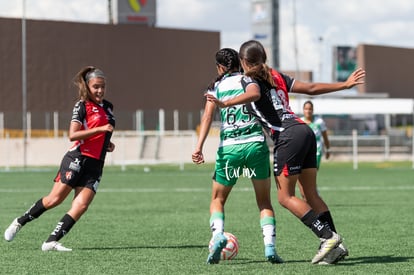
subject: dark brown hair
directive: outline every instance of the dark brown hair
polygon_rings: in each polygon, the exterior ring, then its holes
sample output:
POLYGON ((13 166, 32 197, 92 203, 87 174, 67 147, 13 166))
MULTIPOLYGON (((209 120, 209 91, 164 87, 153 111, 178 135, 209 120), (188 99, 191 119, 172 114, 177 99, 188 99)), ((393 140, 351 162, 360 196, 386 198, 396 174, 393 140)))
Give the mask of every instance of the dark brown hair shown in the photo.
POLYGON ((90 73, 97 71, 101 72, 100 70, 93 66, 87 66, 83 68, 82 68, 75 76, 73 81, 75 86, 78 88, 78 100, 88 100, 89 97, 88 94, 89 89, 86 80, 86 76, 90 73))
POLYGON ((308 104, 310 104, 313 110, 313 105, 312 101, 308 100, 304 102, 303 107, 303 108, 308 104))
POLYGON ((219 75, 208 85, 207 89, 210 90, 214 90, 215 83, 223 78, 223 76, 230 73, 239 72, 240 70, 240 63, 239 56, 236 50, 229 48, 223 48, 218 51, 215 56, 216 64, 217 66, 221 65, 225 67, 225 69, 224 73, 219 75))
POLYGON ((259 80, 266 82, 273 87, 277 87, 274 81, 271 73, 271 69, 266 65, 267 56, 264 48, 262 44, 255 40, 250 40, 243 43, 240 48, 239 55, 240 59, 244 61, 248 66, 249 70, 244 72, 245 75, 253 78, 259 80))

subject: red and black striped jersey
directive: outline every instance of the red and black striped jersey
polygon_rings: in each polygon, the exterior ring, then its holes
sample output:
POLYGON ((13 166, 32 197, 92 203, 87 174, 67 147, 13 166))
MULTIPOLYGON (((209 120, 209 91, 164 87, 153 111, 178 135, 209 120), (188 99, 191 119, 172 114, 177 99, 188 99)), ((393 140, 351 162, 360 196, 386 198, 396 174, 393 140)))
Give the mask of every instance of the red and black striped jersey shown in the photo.
POLYGON ((250 103, 246 105, 249 110, 262 124, 267 130, 279 132, 291 126, 304 123, 291 109, 289 105, 289 98, 288 94, 294 84, 294 79, 288 76, 272 70, 272 75, 276 85, 276 89, 263 81, 253 79, 253 78, 245 76, 241 79, 243 87, 246 91, 247 86, 254 83, 259 86, 261 96, 259 100, 250 103))
MULTIPOLYGON (((99 105, 91 101, 86 101, 80 100, 74 105, 71 122, 75 121, 81 123, 81 130, 94 128, 105 125, 109 123, 115 128, 115 119, 113 113, 113 105, 109 102, 103 99, 103 103, 99 105)), ((76 141, 70 150, 76 149, 80 150, 81 154, 92 158, 104 161, 112 134, 111 132, 106 132, 102 133, 99 133, 86 139, 76 141)))

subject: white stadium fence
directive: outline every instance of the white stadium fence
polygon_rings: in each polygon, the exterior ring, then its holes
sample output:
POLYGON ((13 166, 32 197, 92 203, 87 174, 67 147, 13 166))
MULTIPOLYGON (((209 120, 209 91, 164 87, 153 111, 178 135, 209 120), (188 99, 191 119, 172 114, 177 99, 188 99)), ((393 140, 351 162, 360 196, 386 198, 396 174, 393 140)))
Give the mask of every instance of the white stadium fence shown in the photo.
MULTIPOLYGON (((170 163, 178 166, 183 169, 185 163, 191 163, 191 155, 197 140, 197 131, 164 131, 162 135, 157 131, 119 131, 114 133, 112 141, 117 145, 115 151, 107 155, 106 165, 118 165, 124 168, 129 165, 170 163)), ((358 169, 358 162, 363 161, 411 161, 414 169, 414 155, 413 151, 414 135, 411 144, 399 145, 390 145, 390 136, 368 136, 358 135, 355 129, 352 136, 330 136, 331 144, 331 161, 353 161, 354 169, 358 169)), ((2 155, 0 159, 0 170, 8 170, 12 167, 39 166, 57 166, 65 152, 71 145, 67 137, 37 138, 28 138, 25 147, 23 138, 0 138, 0 151, 2 155)), ((213 132, 207 139, 203 151, 206 162, 214 162, 219 138, 217 132, 213 132)))
MULTIPOLYGON (((329 137, 331 142, 332 161, 352 161, 356 170, 360 161, 379 161, 398 160, 411 161, 414 169, 414 128, 411 122, 406 129, 406 133, 398 133, 398 141, 393 133, 395 128, 392 124, 392 117, 396 114, 403 114, 414 122, 414 99, 391 99, 387 98, 375 99, 368 99, 326 98, 322 96, 312 100, 315 106, 315 112, 319 115, 331 115, 342 116, 347 114, 358 115, 362 117, 377 114, 384 115, 385 129, 379 134, 369 134, 348 130, 347 135, 336 133, 330 133, 329 137)), ((154 125, 158 125, 156 130, 149 130, 145 128, 144 111, 138 110, 133 114, 134 130, 126 131, 114 131, 113 140, 116 146, 115 151, 107 155, 107 165, 119 165, 124 166, 136 164, 174 163, 183 168, 185 163, 191 163, 191 155, 197 139, 197 130, 182 130, 179 124, 183 119, 187 122, 187 129, 195 129, 201 114, 187 113, 180 114, 177 110, 166 112, 162 109, 150 111, 149 113, 154 125), (166 128, 166 118, 170 122, 172 130, 166 128)), ((0 169, 8 169, 12 167, 43 166, 58 165, 64 153, 70 146, 66 132, 59 129, 59 120, 66 118, 67 114, 60 115, 55 112, 47 116, 47 130, 52 134, 47 137, 35 137, 32 133, 31 125, 32 117, 30 112, 27 113, 26 137, 22 138, 11 135, 5 127, 5 115, 0 112, 0 151, 2 156, 0 160, 0 169)), ((214 162, 219 139, 217 127, 212 127, 211 133, 207 140, 203 151, 207 162, 214 162)), ((301 107, 308 98, 300 97, 292 97, 291 102, 292 109, 297 113, 301 113, 301 107)))

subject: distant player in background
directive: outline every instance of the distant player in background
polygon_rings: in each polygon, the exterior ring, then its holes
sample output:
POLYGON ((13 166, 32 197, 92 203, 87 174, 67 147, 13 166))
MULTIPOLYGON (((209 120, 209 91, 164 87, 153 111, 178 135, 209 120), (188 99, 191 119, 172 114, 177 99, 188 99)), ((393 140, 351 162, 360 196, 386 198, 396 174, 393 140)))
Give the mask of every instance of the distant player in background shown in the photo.
MULTIPOLYGON (((210 207, 210 224, 212 235, 213 247, 207 259, 207 264, 215 264, 219 262, 222 249, 226 246, 227 240, 224 234, 224 206, 229 194, 239 177, 245 176, 251 178, 256 195, 256 199, 260 212, 260 224, 262 229, 265 248, 265 258, 272 263, 283 263, 282 259, 276 254, 275 243, 276 233, 275 229, 276 223, 274 212, 271 202, 271 187, 269 151, 261 125, 246 109, 245 105, 236 105, 232 107, 220 109, 221 126, 220 131, 220 142, 216 157, 215 172, 213 177, 212 192, 210 207)), ((208 87, 208 93, 219 99, 229 99, 244 93, 241 83, 242 75, 240 71, 240 64, 238 54, 234 49, 225 48, 216 52, 216 65, 218 76, 208 87)), ((201 121, 199 137, 192 157, 193 163, 200 164, 204 162, 204 157, 202 152, 204 143, 207 137, 217 106, 212 102, 207 101, 201 121)))
POLYGON ((304 116, 300 118, 312 129, 315 135, 317 146, 317 154, 316 152, 317 160, 317 169, 319 169, 323 153, 324 153, 327 160, 330 156, 330 143, 328 137, 327 129, 326 125, 324 121, 321 117, 314 117, 314 107, 312 101, 309 100, 304 103, 303 108, 303 114, 304 116))
POLYGON ((115 124, 115 120, 112 112, 113 108, 112 104, 104 99, 106 88, 106 79, 102 71, 92 66, 88 66, 79 71, 75 78, 75 84, 78 88, 79 100, 74 107, 69 130, 69 139, 75 143, 64 156, 59 170, 54 180, 54 184, 50 193, 36 202, 21 216, 14 220, 4 233, 5 240, 12 241, 20 229, 29 222, 37 218, 46 211, 55 207, 62 203, 74 189, 74 196, 70 210, 64 215, 41 248, 44 251, 71 251, 72 249, 65 247, 58 241, 68 233, 73 226, 87 210, 97 191, 102 175, 106 153, 114 151, 115 145, 110 141, 115 124))
POLYGON ((245 92, 237 97, 220 99, 206 93, 207 100, 213 102, 222 109, 241 104, 246 104, 251 114, 255 115, 265 129, 271 134, 274 144, 274 173, 278 190, 278 202, 303 222, 320 239, 320 246, 317 253, 312 260, 313 264, 324 262, 329 253, 338 249, 335 259, 339 259, 343 254, 339 249, 342 239, 340 235, 336 233, 333 220, 326 204, 318 194, 316 188, 316 145, 315 136, 312 130, 289 109, 287 96, 289 92, 302 93, 313 95, 323 94, 349 88, 362 83, 366 72, 361 69, 354 71, 345 82, 327 83, 308 83, 297 81, 287 76, 271 70, 266 64, 266 53, 262 44, 254 39, 242 44, 239 54, 245 77, 242 78, 242 84, 245 92), (295 196, 295 185, 299 178, 301 181, 308 201, 305 201, 295 196))
MULTIPOLYGON (((308 100, 303 105, 303 112, 304 116, 300 118, 313 130, 315 135, 317 148, 316 149, 316 154, 317 168, 319 171, 320 163, 322 158, 323 152, 327 160, 330 156, 330 143, 328 138, 327 129, 324 120, 320 117, 314 117, 313 113, 314 111, 313 105, 312 101, 308 100)), ((306 201, 306 197, 304 193, 303 188, 301 184, 299 184, 299 188, 303 199, 306 201)))

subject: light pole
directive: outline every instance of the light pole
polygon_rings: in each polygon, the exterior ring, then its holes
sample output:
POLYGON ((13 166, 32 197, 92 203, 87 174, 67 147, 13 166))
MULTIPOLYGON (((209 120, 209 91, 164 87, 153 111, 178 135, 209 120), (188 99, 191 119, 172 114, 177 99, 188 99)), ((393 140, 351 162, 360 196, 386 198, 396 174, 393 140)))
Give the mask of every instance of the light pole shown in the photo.
POLYGON ((319 81, 322 82, 323 82, 323 40, 324 40, 322 36, 320 36, 318 37, 319 47, 319 81))
POLYGON ((22 57, 22 114, 23 146, 23 167, 26 168, 27 164, 27 86, 26 63, 26 13, 26 0, 22 0, 22 57))
POLYGON ((292 5, 293 3, 293 37, 294 51, 295 69, 295 78, 299 80, 300 80, 300 72, 298 56, 298 50, 297 31, 296 12, 296 2, 297 1, 293 0, 292 5))
POLYGON ((108 20, 110 25, 113 25, 114 23, 112 9, 112 0, 108 0, 108 20))

